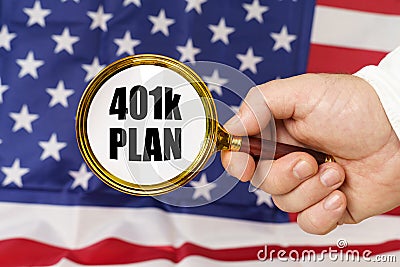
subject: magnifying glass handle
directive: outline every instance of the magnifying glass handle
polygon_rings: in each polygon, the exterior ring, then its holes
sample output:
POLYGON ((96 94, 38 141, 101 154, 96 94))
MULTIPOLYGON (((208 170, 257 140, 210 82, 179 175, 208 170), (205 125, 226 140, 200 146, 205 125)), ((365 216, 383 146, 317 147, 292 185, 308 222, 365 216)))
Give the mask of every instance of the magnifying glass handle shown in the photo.
POLYGON ((333 162, 334 160, 333 156, 317 151, 307 148, 286 144, 263 139, 255 137, 242 137, 234 136, 232 140, 232 144, 236 143, 237 151, 243 152, 247 153, 251 155, 256 159, 271 159, 271 155, 274 155, 274 159, 277 159, 286 155, 293 152, 305 152, 309 154, 314 157, 319 165, 326 162, 333 162), (240 146, 240 148, 237 147, 240 146))

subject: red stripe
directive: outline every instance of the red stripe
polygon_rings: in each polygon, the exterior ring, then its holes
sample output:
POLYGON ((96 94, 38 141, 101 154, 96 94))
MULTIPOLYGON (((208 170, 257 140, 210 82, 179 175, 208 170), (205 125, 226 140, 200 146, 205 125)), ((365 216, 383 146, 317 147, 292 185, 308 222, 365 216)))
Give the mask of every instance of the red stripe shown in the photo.
POLYGON ((297 217, 298 213, 288 213, 290 223, 291 222, 292 222, 296 223, 297 221, 297 217))
MULTIPOLYGON (((215 250, 187 243, 177 248, 170 246, 145 246, 129 243, 118 239, 110 238, 101 241, 97 243, 82 249, 73 250, 57 247, 31 240, 23 239, 12 239, 0 241, 0 266, 34 266, 53 265, 65 258, 80 264, 94 265, 123 264, 140 262, 158 259, 165 259, 177 263, 187 257, 196 255, 211 259, 222 261, 246 261, 257 260, 257 253, 261 250, 265 250, 265 245, 250 247, 223 249, 215 250)), ((400 250, 400 240, 394 240, 385 243, 374 245, 367 245, 349 246, 342 251, 356 250, 361 254, 368 249, 375 255, 387 252, 400 250)), ((271 255, 275 258, 279 250, 283 250, 287 253, 295 251, 300 255, 305 250, 312 250, 316 253, 320 253, 324 250, 334 249, 338 250, 337 246, 294 246, 286 247, 267 244, 269 254, 273 249, 276 253, 271 255)))
POLYGON ((387 14, 400 15, 400 0, 317 0, 317 5, 320 5, 340 8, 349 9, 367 12, 387 14))
POLYGON ((312 44, 311 43, 310 50, 308 67, 307 72, 345 73, 353 73, 355 72, 364 66, 373 64, 375 65, 379 63, 380 61, 386 54, 385 52, 381 52, 346 48, 331 46, 312 44))
POLYGON ((394 209, 384 214, 389 215, 399 216, 400 214, 400 207, 398 207, 394 209))

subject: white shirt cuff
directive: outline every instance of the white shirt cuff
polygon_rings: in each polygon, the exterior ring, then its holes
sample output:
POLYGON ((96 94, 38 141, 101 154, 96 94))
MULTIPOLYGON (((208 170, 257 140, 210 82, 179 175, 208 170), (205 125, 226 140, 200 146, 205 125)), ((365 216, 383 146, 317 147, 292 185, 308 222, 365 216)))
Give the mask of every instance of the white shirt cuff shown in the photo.
POLYGON ((380 100, 388 118, 398 138, 400 139, 400 47, 387 55, 377 66, 367 66, 363 68, 356 73, 354 75, 364 79, 374 88, 380 100))

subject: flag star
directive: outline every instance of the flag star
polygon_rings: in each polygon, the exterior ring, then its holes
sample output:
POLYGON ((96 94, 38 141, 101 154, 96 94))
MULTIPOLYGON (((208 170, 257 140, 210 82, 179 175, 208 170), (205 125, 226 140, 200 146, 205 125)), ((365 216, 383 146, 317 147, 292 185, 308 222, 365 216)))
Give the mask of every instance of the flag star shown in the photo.
POLYGON ((209 25, 209 29, 213 32, 213 35, 211 41, 213 43, 218 42, 216 41, 221 40, 225 45, 229 44, 229 40, 228 35, 234 32, 236 30, 232 27, 227 27, 226 25, 225 18, 221 18, 218 24, 219 25, 209 25))
POLYGON ((74 52, 73 47, 73 45, 81 39, 77 36, 72 36, 71 37, 70 32, 68 27, 65 27, 61 35, 52 35, 52 38, 57 44, 54 50, 54 53, 58 53, 64 50, 68 52, 71 56, 74 52))
POLYGON ((132 39, 131 34, 129 31, 126 31, 124 37, 120 39, 114 39, 114 43, 118 45, 118 49, 116 53, 117 56, 119 56, 123 54, 123 53, 127 53, 129 55, 133 55, 134 53, 134 48, 140 44, 141 42, 140 40, 132 39))
POLYGON ((93 59, 93 62, 90 64, 83 64, 82 67, 87 73, 84 81, 87 82, 89 81, 97 75, 97 73, 101 71, 105 66, 106 65, 100 65, 98 56, 93 59))
POLYGON ((254 55, 253 48, 251 47, 249 47, 245 55, 241 54, 237 54, 236 56, 241 62, 240 68, 239 69, 240 71, 244 71, 248 69, 254 74, 258 73, 257 72, 256 64, 260 63, 263 59, 262 57, 256 56, 254 55))
POLYGON ((203 173, 201 176, 199 181, 191 181, 190 184, 194 189, 195 190, 193 194, 192 199, 196 199, 200 197, 204 197, 206 200, 210 201, 211 199, 211 190, 212 190, 217 187, 216 183, 208 183, 207 179, 206 174, 203 173))
POLYGON ((4 47, 5 50, 10 51, 11 49, 11 42, 16 36, 16 34, 14 33, 10 33, 8 30, 8 29, 7 25, 3 25, 0 32, 0 48, 3 47, 4 47))
POLYGON ((78 187, 79 186, 86 191, 87 189, 88 191, 88 183, 90 179, 93 175, 90 171, 88 171, 85 164, 83 163, 82 163, 79 170, 77 171, 69 171, 68 173, 74 180, 72 186, 71 184, 71 189, 74 189, 78 187))
POLYGON ((42 9, 40 2, 41 1, 35 1, 33 8, 25 8, 23 9, 24 13, 28 15, 29 17, 27 24, 28 27, 33 26, 31 25, 37 24, 41 26, 41 27, 45 27, 46 23, 45 22, 45 17, 49 15, 51 13, 50 9, 42 9))
POLYGON ((215 69, 212 74, 211 76, 203 76, 204 81, 206 82, 208 87, 210 91, 214 91, 215 92, 220 96, 222 96, 222 90, 221 86, 223 86, 228 83, 229 80, 221 77, 220 78, 218 69, 215 69))
POLYGON ((28 168, 21 168, 20 163, 20 159, 16 158, 13 163, 11 167, 2 167, 1 169, 2 171, 6 176, 2 183, 3 186, 6 186, 12 183, 13 183, 19 188, 23 187, 22 178, 22 176, 28 173, 30 169, 28 168))
POLYGON ((43 151, 40 158, 42 161, 51 156, 52 157, 57 161, 60 161, 60 153, 59 151, 67 146, 67 143, 63 142, 58 142, 56 133, 53 133, 48 141, 41 141, 40 140, 39 145, 43 150, 43 151))
POLYGON ((185 10, 186 13, 190 12, 193 9, 195 9, 198 14, 201 14, 202 12, 202 10, 201 5, 206 2, 208 1, 206 0, 186 0, 187 4, 185 10))
POLYGON ((90 11, 87 12, 87 14, 92 20, 92 22, 90 26, 90 29, 93 30, 97 28, 99 28, 104 32, 108 30, 107 25, 108 20, 109 20, 114 16, 110 13, 104 13, 104 9, 102 5, 99 5, 98 9, 96 12, 90 11))
POLYGON ((34 114, 30 114, 28 108, 29 107, 25 104, 24 104, 21 109, 19 113, 9 113, 9 115, 15 122, 13 127, 12 130, 14 132, 18 131, 20 129, 24 128, 28 133, 32 133, 32 122, 38 119, 40 115, 34 114))
POLYGON ((295 35, 288 34, 288 30, 286 25, 284 25, 281 29, 280 33, 275 33, 273 32, 269 35, 274 39, 275 43, 272 49, 273 51, 277 51, 278 49, 282 48, 288 52, 291 52, 291 42, 292 42, 297 39, 297 36, 295 35))
POLYGON ((259 0, 253 0, 252 4, 245 3, 242 5, 245 10, 247 11, 247 15, 246 16, 245 21, 249 21, 253 19, 256 19, 259 23, 263 23, 263 13, 267 12, 269 9, 269 7, 267 6, 261 6, 259 2, 259 0))
POLYGON ((152 31, 151 29, 151 34, 154 34, 160 31, 166 36, 169 36, 169 31, 168 27, 175 23, 175 21, 174 19, 170 19, 166 17, 166 14, 164 9, 161 9, 159 12, 158 16, 149 16, 148 18, 153 24, 152 31))
POLYGON ((258 189, 253 193, 257 195, 256 205, 259 206, 265 203, 268 207, 273 208, 274 206, 271 196, 271 195, 259 189, 258 189))
POLYGON ((191 38, 190 37, 187 41, 185 46, 178 46, 177 49, 181 54, 181 56, 179 60, 183 62, 187 60, 191 62, 195 61, 195 56, 201 52, 201 49, 194 47, 193 48, 193 43, 191 38))
POLYGON ((64 81, 60 80, 62 81, 59 81, 56 88, 47 88, 46 91, 52 98, 49 104, 49 107, 52 107, 56 105, 56 104, 60 104, 64 107, 68 107, 68 102, 67 98, 73 94, 74 94, 74 90, 65 88, 64 81))
POLYGON ((3 103, 3 93, 9 89, 9 86, 7 85, 3 85, 0 77, 0 104, 3 103))
POLYGON ((19 71, 18 77, 21 78, 29 74, 32 78, 37 79, 38 77, 37 69, 43 65, 44 65, 44 61, 42 60, 35 60, 33 51, 29 51, 26 58, 24 59, 17 59, 16 62, 21 68, 20 73, 19 71))
POLYGON ((133 4, 137 6, 138 7, 142 6, 141 5, 141 1, 139 0, 124 0, 123 6, 128 6, 129 4, 133 4))

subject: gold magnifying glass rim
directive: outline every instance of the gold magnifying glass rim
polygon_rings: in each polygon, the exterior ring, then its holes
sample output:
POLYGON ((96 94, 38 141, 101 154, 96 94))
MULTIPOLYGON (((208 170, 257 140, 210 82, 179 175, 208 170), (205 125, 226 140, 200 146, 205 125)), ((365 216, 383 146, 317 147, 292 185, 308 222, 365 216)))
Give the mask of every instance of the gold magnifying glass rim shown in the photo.
POLYGON ((164 194, 182 186, 189 182, 201 169, 214 152, 216 148, 218 124, 216 108, 214 101, 210 92, 203 80, 189 67, 181 62, 165 56, 153 54, 142 54, 126 57, 112 63, 98 73, 94 79, 89 83, 82 96, 77 110, 76 119, 76 134, 78 145, 84 160, 96 176, 109 186, 124 193, 141 196, 150 196, 164 194), (104 83, 116 74, 126 69, 142 65, 152 65, 164 67, 175 72, 180 75, 188 81, 196 91, 200 98, 204 108, 206 119, 206 130, 202 146, 193 163, 183 172, 171 179, 160 183, 148 185, 142 185, 128 182, 114 175, 105 168, 99 161, 94 154, 90 144, 87 129, 87 123, 88 115, 92 101, 104 83))

